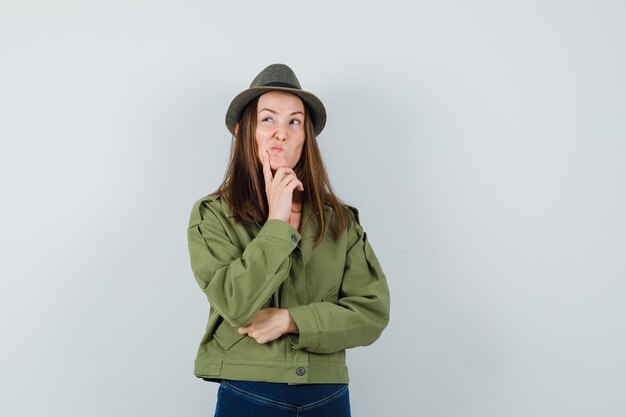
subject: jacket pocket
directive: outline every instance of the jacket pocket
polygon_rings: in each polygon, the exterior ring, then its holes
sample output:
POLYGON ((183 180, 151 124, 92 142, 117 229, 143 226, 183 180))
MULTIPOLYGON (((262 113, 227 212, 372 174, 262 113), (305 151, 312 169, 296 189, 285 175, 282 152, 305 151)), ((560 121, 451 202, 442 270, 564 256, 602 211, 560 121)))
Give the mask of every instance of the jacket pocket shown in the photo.
POLYGON ((215 332, 213 336, 216 341, 223 350, 228 350, 247 335, 238 334, 237 328, 232 326, 226 322, 222 321, 215 332))

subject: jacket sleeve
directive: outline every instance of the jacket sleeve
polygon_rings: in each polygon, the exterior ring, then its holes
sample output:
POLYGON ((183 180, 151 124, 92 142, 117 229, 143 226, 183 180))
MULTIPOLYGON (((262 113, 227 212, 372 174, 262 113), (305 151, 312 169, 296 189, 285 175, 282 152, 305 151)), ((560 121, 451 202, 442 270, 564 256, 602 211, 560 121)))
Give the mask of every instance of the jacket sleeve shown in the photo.
POLYGON ((390 307, 390 296, 386 278, 361 226, 357 222, 355 226, 356 240, 347 248, 345 268, 337 302, 319 302, 292 307, 288 309, 299 328, 299 334, 288 334, 292 347, 318 353, 330 353, 353 347, 369 345, 376 341, 389 321, 390 307))
POLYGON ((218 217, 205 202, 201 200, 193 207, 187 233, 191 267, 197 282, 208 298, 210 305, 230 324, 237 327, 247 325, 284 280, 288 278, 290 265, 290 254, 296 246, 301 237, 297 230, 287 223, 279 220, 268 220, 258 234, 243 250, 232 243, 218 217))

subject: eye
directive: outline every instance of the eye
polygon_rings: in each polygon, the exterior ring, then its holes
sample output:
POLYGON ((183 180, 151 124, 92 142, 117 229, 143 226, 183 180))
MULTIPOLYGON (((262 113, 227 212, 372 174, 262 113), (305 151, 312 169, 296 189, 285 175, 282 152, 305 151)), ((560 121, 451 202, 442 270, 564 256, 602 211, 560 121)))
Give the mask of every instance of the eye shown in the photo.
POLYGON ((302 124, 301 123, 299 119, 292 119, 291 122, 291 124, 298 125, 302 124))
POLYGON ((261 120, 264 122, 271 122, 273 121, 272 117, 268 116, 264 118, 261 120))

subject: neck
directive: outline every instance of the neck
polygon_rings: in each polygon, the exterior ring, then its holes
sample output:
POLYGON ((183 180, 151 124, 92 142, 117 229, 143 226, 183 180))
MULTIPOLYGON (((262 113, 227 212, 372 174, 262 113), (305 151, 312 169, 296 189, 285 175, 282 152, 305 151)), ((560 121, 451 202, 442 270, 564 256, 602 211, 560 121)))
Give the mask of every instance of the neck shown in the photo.
POLYGON ((301 213, 302 211, 302 202, 296 201, 292 201, 292 205, 291 212, 294 213, 301 213))

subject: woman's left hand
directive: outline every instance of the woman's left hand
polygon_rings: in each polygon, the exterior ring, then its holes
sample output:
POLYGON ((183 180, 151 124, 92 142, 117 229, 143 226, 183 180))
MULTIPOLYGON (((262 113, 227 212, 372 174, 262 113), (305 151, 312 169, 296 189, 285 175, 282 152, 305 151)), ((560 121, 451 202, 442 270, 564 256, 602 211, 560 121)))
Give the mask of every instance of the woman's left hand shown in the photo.
POLYGON ((246 334, 256 340, 257 343, 264 344, 270 342, 287 333, 298 333, 298 327, 287 309, 275 308, 266 308, 258 311, 252 322, 246 326, 237 328, 240 334, 246 334))

